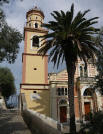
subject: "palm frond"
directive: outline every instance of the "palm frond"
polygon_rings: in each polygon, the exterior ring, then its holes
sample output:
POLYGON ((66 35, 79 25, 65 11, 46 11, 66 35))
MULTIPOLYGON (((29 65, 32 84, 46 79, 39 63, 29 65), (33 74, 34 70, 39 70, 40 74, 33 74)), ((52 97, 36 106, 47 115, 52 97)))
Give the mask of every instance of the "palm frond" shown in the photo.
POLYGON ((103 47, 100 43, 95 44, 95 43, 93 40, 95 34, 98 34, 99 30, 99 29, 94 27, 94 24, 98 23, 98 17, 95 17, 88 19, 84 16, 91 10, 87 10, 83 12, 79 11, 75 17, 74 16, 74 5, 73 3, 70 10, 68 10, 65 14, 65 12, 61 10, 60 12, 58 11, 53 11, 51 14, 54 19, 53 21, 49 21, 49 23, 45 24, 43 24, 44 27, 51 30, 51 33, 48 33, 48 34, 41 37, 39 37, 43 39, 41 41, 43 42, 41 47, 39 51, 38 52, 44 55, 50 50, 49 59, 50 60, 54 63, 54 67, 56 64, 58 68, 60 62, 62 62, 67 59, 75 63, 78 57, 84 61, 86 65, 87 61, 87 59, 90 58, 94 59, 97 52, 98 51, 103 47), (66 52, 66 57, 65 55, 66 52))
POLYGON ((90 9, 89 9, 83 12, 85 13, 82 14, 83 18, 89 11, 90 13, 90 9))

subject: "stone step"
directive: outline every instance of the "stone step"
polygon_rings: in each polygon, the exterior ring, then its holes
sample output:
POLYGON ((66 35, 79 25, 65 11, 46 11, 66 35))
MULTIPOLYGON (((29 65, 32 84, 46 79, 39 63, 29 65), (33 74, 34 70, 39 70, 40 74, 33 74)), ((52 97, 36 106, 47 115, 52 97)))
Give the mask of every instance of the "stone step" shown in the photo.
POLYGON ((31 134, 31 133, 24 121, 21 115, 20 115, 18 110, 2 110, 0 113, 0 134, 31 134))

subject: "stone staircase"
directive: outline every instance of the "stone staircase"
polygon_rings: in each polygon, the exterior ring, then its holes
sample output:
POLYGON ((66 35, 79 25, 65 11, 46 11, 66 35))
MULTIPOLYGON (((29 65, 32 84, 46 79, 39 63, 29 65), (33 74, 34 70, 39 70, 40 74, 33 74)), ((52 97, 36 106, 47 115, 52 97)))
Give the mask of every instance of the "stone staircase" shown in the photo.
POLYGON ((20 115, 19 111, 15 109, 9 110, 1 110, 0 108, 0 134, 31 134, 31 133, 27 127, 27 126, 23 120, 21 115, 20 115))

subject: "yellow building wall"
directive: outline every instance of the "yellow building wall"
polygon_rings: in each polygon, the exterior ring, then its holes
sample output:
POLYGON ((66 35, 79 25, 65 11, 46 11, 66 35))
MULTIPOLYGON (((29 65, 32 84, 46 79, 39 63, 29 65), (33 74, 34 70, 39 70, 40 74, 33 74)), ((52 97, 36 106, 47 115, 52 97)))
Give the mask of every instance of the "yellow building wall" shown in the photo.
POLYGON ((32 55, 34 56, 30 55, 25 55, 26 57, 26 68, 25 72, 26 70, 25 75, 25 83, 29 83, 38 84, 43 83, 41 84, 45 83, 45 76, 46 78, 45 73, 45 58, 40 57, 42 56, 38 56, 34 55, 36 56, 32 55))
POLYGON ((27 106, 28 108, 40 113, 46 115, 46 116, 50 116, 50 95, 49 90, 25 90, 21 89, 21 93, 24 93, 25 95, 26 100, 27 104, 27 106), (40 99, 34 100, 31 98, 31 96, 33 93, 33 91, 38 91, 36 92, 40 95, 40 99))

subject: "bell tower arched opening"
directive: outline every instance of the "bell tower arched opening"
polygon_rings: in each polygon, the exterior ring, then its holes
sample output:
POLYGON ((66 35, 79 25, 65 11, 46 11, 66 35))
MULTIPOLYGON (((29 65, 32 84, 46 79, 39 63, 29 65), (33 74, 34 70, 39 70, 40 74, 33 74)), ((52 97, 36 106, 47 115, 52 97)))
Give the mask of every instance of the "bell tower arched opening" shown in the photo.
POLYGON ((33 36, 32 41, 32 47, 39 47, 39 37, 37 36, 33 36))
POLYGON ((38 23, 35 23, 35 28, 38 28, 38 23))

